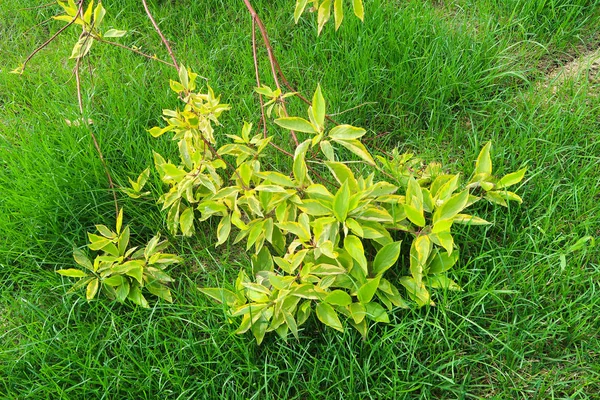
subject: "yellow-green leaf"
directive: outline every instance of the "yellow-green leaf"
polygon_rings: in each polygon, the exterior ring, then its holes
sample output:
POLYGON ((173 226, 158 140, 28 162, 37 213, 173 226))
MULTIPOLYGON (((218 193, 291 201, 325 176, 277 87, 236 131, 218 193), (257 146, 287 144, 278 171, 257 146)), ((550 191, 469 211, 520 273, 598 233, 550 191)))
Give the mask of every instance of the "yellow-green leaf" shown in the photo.
POLYGON ((341 332, 344 331, 343 327, 336 312, 331 305, 326 303, 322 302, 316 306, 316 312, 318 319, 326 325, 335 329, 341 332))

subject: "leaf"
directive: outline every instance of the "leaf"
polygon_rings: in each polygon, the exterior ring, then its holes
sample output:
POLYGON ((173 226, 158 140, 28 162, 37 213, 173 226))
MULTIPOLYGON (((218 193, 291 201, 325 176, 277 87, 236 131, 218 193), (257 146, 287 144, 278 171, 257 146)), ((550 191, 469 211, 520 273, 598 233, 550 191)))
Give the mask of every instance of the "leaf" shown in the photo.
POLYGON ((127 282, 126 278, 120 275, 114 275, 103 280, 103 284, 111 286, 118 286, 122 284, 124 283, 122 282, 127 282))
POLYGON ((325 100, 322 94, 320 84, 318 84, 317 88, 313 96, 312 101, 312 110, 314 117, 315 121, 318 125, 318 131, 322 131, 324 126, 325 116, 325 100))
POLYGON ((344 329, 338 317, 336 312, 331 305, 326 303, 322 302, 316 305, 316 312, 318 319, 326 325, 341 332, 344 332, 344 329))
POLYGON ((279 118, 274 121, 276 124, 286 129, 295 131, 299 132, 310 133, 317 133, 318 129, 312 124, 308 121, 302 118, 298 117, 282 117, 284 118, 279 118))
POLYGON ((146 285, 147 290, 151 293, 160 298, 170 303, 174 302, 173 301, 169 288, 164 285, 157 282, 158 281, 154 281, 146 285))
POLYGON ((376 277, 371 279, 367 279, 367 282, 360 287, 357 292, 357 295, 360 302, 365 304, 370 302, 378 288, 380 283, 381 275, 379 275, 376 277))
POLYGON ((350 295, 346 292, 342 290, 334 290, 327 295, 324 300, 328 304, 340 306, 344 307, 349 305, 352 303, 352 299, 350 295))
POLYGON ((453 222, 455 223, 469 225, 491 225, 491 223, 481 218, 475 216, 464 214, 458 214, 454 217, 453 222))
POLYGON ((329 161, 334 161, 335 159, 335 155, 334 150, 330 142, 326 140, 324 140, 319 143, 322 152, 329 161))
POLYGON ((87 276, 87 273, 78 269, 70 268, 72 269, 65 269, 57 270, 56 272, 61 275, 63 276, 77 278, 82 278, 87 276))
POLYGON ((333 212, 336 218, 341 222, 345 221, 347 217, 350 197, 350 191, 349 186, 347 181, 342 184, 342 185, 334 197, 333 204, 333 212))
POLYGON ((396 263, 400 254, 401 245, 401 241, 390 243, 381 248, 376 255, 373 264, 373 274, 378 275, 384 272, 396 263))
POLYGON ((590 242, 590 247, 594 247, 595 245, 595 241, 593 237, 591 236, 585 236, 581 238, 577 241, 577 242, 570 246, 566 251, 568 253, 574 252, 580 250, 586 246, 587 242, 590 242))
POLYGON ((496 189, 502 189, 513 185, 519 183, 523 179, 527 169, 526 167, 515 172, 507 174, 498 181, 496 185, 496 189))
POLYGON ((359 264, 365 275, 368 275, 368 271, 367 262, 364 252, 364 248, 361 240, 353 235, 347 235, 344 240, 344 248, 350 255, 359 264))
POLYGON ((110 240, 101 236, 96 235, 88 232, 88 238, 90 242, 88 246, 90 249, 95 251, 100 250, 109 245, 112 244, 110 240))
POLYGON ((353 4, 354 14, 362 21, 364 21, 364 14, 363 1, 361 0, 353 0, 353 4))
POLYGON ((81 37, 76 43, 69 58, 71 59, 75 59, 84 57, 89 51, 94 41, 91 37, 86 35, 81 37))
POLYGON ((119 211, 116 221, 116 233, 119 234, 120 234, 122 226, 123 218, 123 209, 122 207, 119 211))
POLYGON ((117 235, 104 225, 99 224, 94 226, 96 227, 96 228, 100 234, 106 238, 110 239, 114 239, 116 236, 117 235))
POLYGON ((76 263, 91 271, 94 271, 93 265, 89 259, 81 249, 75 248, 73 251, 73 256, 76 263))
POLYGON ((422 280, 423 275, 423 271, 432 248, 432 243, 427 235, 423 235, 416 238, 413 242, 411 246, 410 253, 410 271, 417 285, 420 285, 422 280))
POLYGON ((123 302, 124 302, 127 297, 128 297, 130 290, 130 285, 128 281, 127 280, 123 280, 122 284, 117 287, 116 290, 116 297, 118 301, 123 302))
POLYGON ((334 13, 335 27, 336 31, 337 31, 343 20, 344 15, 343 14, 343 9, 342 0, 335 0, 334 5, 334 13))
POLYGON ((129 226, 126 226, 121 233, 119 237, 118 244, 118 252, 119 256, 121 256, 125 255, 126 250, 129 243, 130 235, 130 230, 129 226))
POLYGON ((237 302, 237 298, 235 294, 231 291, 226 289, 218 288, 198 288, 199 291, 215 300, 220 303, 224 303, 230 306, 234 306, 237 302))
POLYGON ((194 211, 192 207, 187 208, 181 213, 179 221, 183 235, 186 236, 192 236, 194 229, 194 211))
POLYGON ((126 30, 108 29, 103 35, 104 38, 117 38, 122 37, 127 34, 127 31, 126 30))
POLYGON ((128 299, 132 301, 132 302, 145 308, 149 308, 149 304, 145 298, 142 294, 139 286, 133 285, 135 286, 132 286, 127 296, 128 299))
POLYGON ((475 168, 474 175, 478 175, 481 174, 486 177, 491 176, 492 172, 492 163, 490 155, 491 141, 483 147, 477 159, 475 168))
POLYGON ((104 17, 106 13, 106 11, 103 7, 101 2, 99 2, 94 10, 94 19, 93 17, 95 29, 96 28, 98 28, 103 20, 104 17))
POLYGON ((319 36, 325 23, 329 20, 331 11, 331 6, 332 0, 324 0, 321 4, 318 9, 318 14, 317 18, 318 24, 318 34, 319 36))
POLYGON ((417 303, 417 305, 421 307, 425 305, 434 305, 430 298, 430 295, 423 284, 417 284, 412 277, 405 276, 400 278, 400 282, 405 288, 410 298, 417 303))
POLYGON ((427 285, 435 289, 444 289, 456 291, 462 291, 462 288, 455 282, 451 279, 443 275, 437 275, 428 277, 427 281, 427 285))
POLYGON ((461 192, 456 194, 442 204, 436 211, 433 216, 433 220, 434 224, 438 221, 445 220, 450 220, 466 207, 467 202, 469 199, 469 190, 465 190, 461 192))
POLYGON ((349 310, 352 318, 356 324, 357 324, 361 323, 366 315, 366 311, 365 306, 361 303, 353 303, 349 305, 349 310))
POLYGON ((362 128, 355 127, 350 125, 339 125, 329 130, 329 135, 332 139, 347 140, 352 140, 360 138, 366 134, 366 130, 362 128))
POLYGON ((226 216, 222 218, 218 226, 217 233, 218 241, 216 245, 217 246, 221 245, 222 244, 228 239, 231 229, 231 218, 230 214, 227 214, 226 216))
POLYGON ((358 184, 356 179, 351 169, 344 164, 339 162, 333 162, 329 161, 325 163, 334 177, 338 182, 341 185, 347 182, 349 186, 351 192, 358 192, 358 184))
POLYGON ((293 165, 293 173, 296 180, 300 186, 302 186, 307 177, 307 168, 305 160, 306 153, 308 149, 310 144, 310 140, 306 140, 297 147, 295 151, 293 165))
POLYGON ((420 227, 424 227, 426 223, 423 213, 423 211, 419 212, 416 208, 410 205, 406 204, 404 204, 404 209, 406 216, 411 222, 420 227))
POLYGON ((437 252, 433 256, 429 262, 427 269, 427 273, 430 275, 434 275, 442 273, 448 270, 453 267, 456 263, 458 259, 458 252, 454 251, 451 255, 446 252, 437 252))
POLYGON ((300 17, 303 13, 308 2, 308 0, 297 0, 295 9, 294 14, 294 20, 296 24, 297 24, 300 17))
POLYGON ((343 146, 353 153, 361 158, 366 162, 371 165, 376 165, 371 155, 365 147, 360 141, 356 140, 346 140, 332 139, 337 143, 343 146))
POLYGON ((93 299, 96 295, 98 290, 99 285, 99 281, 98 279, 94 279, 87 285, 86 292, 86 299, 89 300, 93 299))
POLYGON ((371 302, 366 304, 365 305, 366 312, 366 316, 370 319, 376 322, 388 323, 390 322, 388 314, 385 310, 380 304, 371 302))

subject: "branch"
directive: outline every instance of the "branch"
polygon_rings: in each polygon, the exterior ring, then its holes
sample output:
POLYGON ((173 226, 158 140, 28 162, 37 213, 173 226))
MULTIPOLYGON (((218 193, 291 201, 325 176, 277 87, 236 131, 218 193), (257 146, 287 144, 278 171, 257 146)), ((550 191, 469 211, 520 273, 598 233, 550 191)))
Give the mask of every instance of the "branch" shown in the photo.
POLYGON ((116 42, 108 41, 103 39, 99 37, 94 37, 94 39, 102 43, 110 44, 111 45, 124 49, 128 50, 134 53, 155 61, 157 61, 169 66, 173 67, 177 69, 176 65, 173 64, 158 58, 129 47, 116 42))
POLYGON ((150 11, 146 2, 146 0, 142 0, 143 5, 147 14, 153 25, 155 29, 161 38, 161 39, 167 50, 173 62, 174 67, 179 71, 179 65, 169 44, 169 43, 163 34, 158 25, 154 19, 150 11))
MULTIPOLYGON (((257 53, 256 42, 255 27, 256 23, 254 19, 252 19, 252 39, 253 59, 254 63, 257 86, 259 88, 261 87, 259 70, 258 65, 257 53)), ((265 114, 264 109, 264 105, 263 98, 262 94, 258 93, 259 97, 261 111, 261 115, 263 127, 263 137, 266 138, 267 136, 267 126, 265 114)))
MULTIPOLYGON (((76 15, 73 19, 60 29, 44 43, 33 51, 26 59, 22 65, 20 73, 22 74, 25 70, 27 63, 40 51, 47 46, 54 40, 63 32, 70 26, 75 22, 78 17, 76 15)), ((83 1, 81 1, 79 7, 79 12, 82 12, 83 1)))
MULTIPOLYGON (((254 31, 254 21, 258 27, 260 32, 263 39, 263 42, 267 50, 268 56, 270 63, 272 75, 274 79, 277 89, 281 90, 281 87, 279 83, 278 75, 276 69, 276 64, 277 62, 273 53, 269 38, 263 23, 252 6, 249 0, 243 0, 246 6, 252 17, 253 23, 253 33, 254 31)), ((292 130, 290 133, 297 147, 299 144, 298 140, 294 131, 292 130)), ((285 114, 288 114, 286 109, 285 100, 281 97, 281 103, 285 114)))

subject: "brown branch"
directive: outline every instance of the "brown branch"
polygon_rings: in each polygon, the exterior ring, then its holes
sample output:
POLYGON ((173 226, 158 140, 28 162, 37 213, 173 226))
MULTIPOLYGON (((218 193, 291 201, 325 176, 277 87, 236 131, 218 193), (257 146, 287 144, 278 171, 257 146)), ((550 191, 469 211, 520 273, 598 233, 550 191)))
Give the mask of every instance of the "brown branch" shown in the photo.
MULTIPOLYGON (((118 220, 119 213, 119 209, 116 191, 111 175, 96 137, 90 126, 89 120, 86 119, 84 114, 81 90, 81 80, 79 71, 82 57, 77 57, 75 68, 75 73, 77 92, 78 104, 81 116, 82 123, 85 124, 92 139, 96 150, 98 154, 108 180, 110 189, 112 191, 115 207, 116 217, 118 220)), ((79 13, 81 13, 82 9, 80 5, 79 13)), ((84 30, 81 35, 87 34, 84 30)), ((89 35, 88 40, 93 40, 89 35)), ((81 4, 83 4, 82 0, 81 4)))
MULTIPOLYGON (((75 22, 78 17, 76 16, 69 22, 61 28, 52 36, 41 45, 37 48, 28 56, 24 62, 20 72, 22 74, 25 70, 27 63, 40 51, 50 44, 54 40, 63 32, 70 26, 75 22)), ((83 4, 83 1, 81 1, 79 7, 79 12, 81 12, 83 4)))
POLYGON ((201 137, 206 146, 211 152, 212 154, 220 160, 224 162, 228 167, 232 169, 239 180, 241 185, 244 190, 249 190, 250 188, 245 185, 243 180, 236 167, 222 157, 207 139, 201 134, 200 135, 201 137))
POLYGON ((179 65, 169 44, 169 43, 163 34, 158 25, 154 19, 148 7, 146 0, 142 0, 143 5, 147 14, 155 29, 159 35, 169 54, 173 62, 174 67, 179 71, 179 65))
POLYGON ((105 40, 99 37, 94 37, 94 39, 102 43, 104 43, 112 45, 123 49, 128 50, 134 53, 142 56, 162 63, 169 66, 173 67, 177 69, 176 65, 173 64, 163 60, 151 55, 144 53, 140 51, 121 44, 119 43, 105 40))
MULTIPOLYGON (((257 55, 255 28, 256 23, 254 19, 252 19, 252 43, 253 57, 257 86, 259 88, 261 87, 260 78, 257 55)), ((258 93, 259 97, 261 112, 261 116, 263 127, 263 137, 266 138, 267 136, 267 126, 264 108, 263 98, 262 94, 258 93)))
MULTIPOLYGON (((279 82, 278 75, 276 69, 276 61, 270 41, 264 25, 262 21, 259 17, 251 4, 249 0, 243 0, 246 7, 250 13, 253 21, 258 27, 262 37, 268 56, 271 68, 272 75, 274 79, 277 89, 282 90, 279 82)), ((298 140, 294 131, 292 130, 290 133, 297 147, 299 144, 298 140)), ((281 103, 285 114, 288 115, 286 107, 285 100, 281 97, 281 103)))
POLYGON ((52 2, 37 6, 24 8, 20 9, 20 11, 32 10, 37 9, 46 8, 58 4, 54 1, 52 2))

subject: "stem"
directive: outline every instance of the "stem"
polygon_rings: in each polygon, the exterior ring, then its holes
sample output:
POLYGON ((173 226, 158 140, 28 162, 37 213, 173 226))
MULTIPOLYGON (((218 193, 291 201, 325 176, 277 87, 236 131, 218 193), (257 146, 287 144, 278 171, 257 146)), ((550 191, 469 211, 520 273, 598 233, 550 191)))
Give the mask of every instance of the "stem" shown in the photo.
MULTIPOLYGON (((251 4, 249 0, 243 0, 246 7, 250 13, 253 21, 258 27, 262 37, 268 56, 271 68, 272 75, 274 79, 277 89, 282 90, 279 82, 278 75, 276 69, 277 62, 273 53, 272 47, 265 27, 262 21, 259 17, 251 4)), ((297 147, 299 144, 298 140, 294 131, 289 131, 297 147)), ((281 102, 285 114, 288 115, 284 99, 282 97, 281 102)))
POLYGON ((128 50, 134 53, 153 60, 160 62, 164 64, 172 67, 177 68, 176 65, 173 64, 158 58, 129 47, 116 42, 108 41, 98 37, 94 37, 94 39, 102 43, 104 43, 112 45, 123 49, 128 50))
POLYGON ((214 156, 225 163, 228 167, 232 169, 239 180, 241 185, 244 190, 249 190, 250 188, 245 185, 237 169, 230 163, 221 156, 220 156, 216 150, 208 140, 201 134, 200 135, 204 143, 214 156))
MULTIPOLYGON (((252 19, 252 42, 253 56, 257 86, 259 88, 261 87, 257 55, 255 27, 256 23, 254 19, 252 19)), ((265 114, 264 109, 263 95, 259 93, 259 98, 261 111, 261 115, 263 127, 263 137, 266 138, 267 136, 267 127, 265 114)))
MULTIPOLYGON (((32 52, 25 60, 21 69, 21 74, 24 72, 27 64, 37 53, 47 46, 54 40, 63 32, 70 26, 75 22, 78 17, 76 15, 71 21, 61 28, 52 36, 41 45, 32 52)), ((79 9, 78 13, 82 12, 83 0, 79 3, 79 9)))
POLYGON ((110 190, 112 191, 115 206, 116 218, 118 218, 119 214, 119 209, 115 186, 112 179, 111 175, 96 137, 91 128, 89 122, 85 117, 83 107, 82 97, 81 90, 81 84, 80 75, 79 71, 82 57, 78 57, 76 63, 75 70, 78 104, 81 116, 82 123, 85 124, 92 139, 96 150, 98 154, 102 164, 109 183, 110 190))
POLYGON ((169 44, 169 43, 163 34, 158 25, 154 19, 150 11, 146 2, 146 0, 142 0, 143 5, 147 14, 153 25, 155 29, 161 38, 161 39, 167 50, 173 62, 174 67, 179 71, 179 66, 172 50, 169 44))

